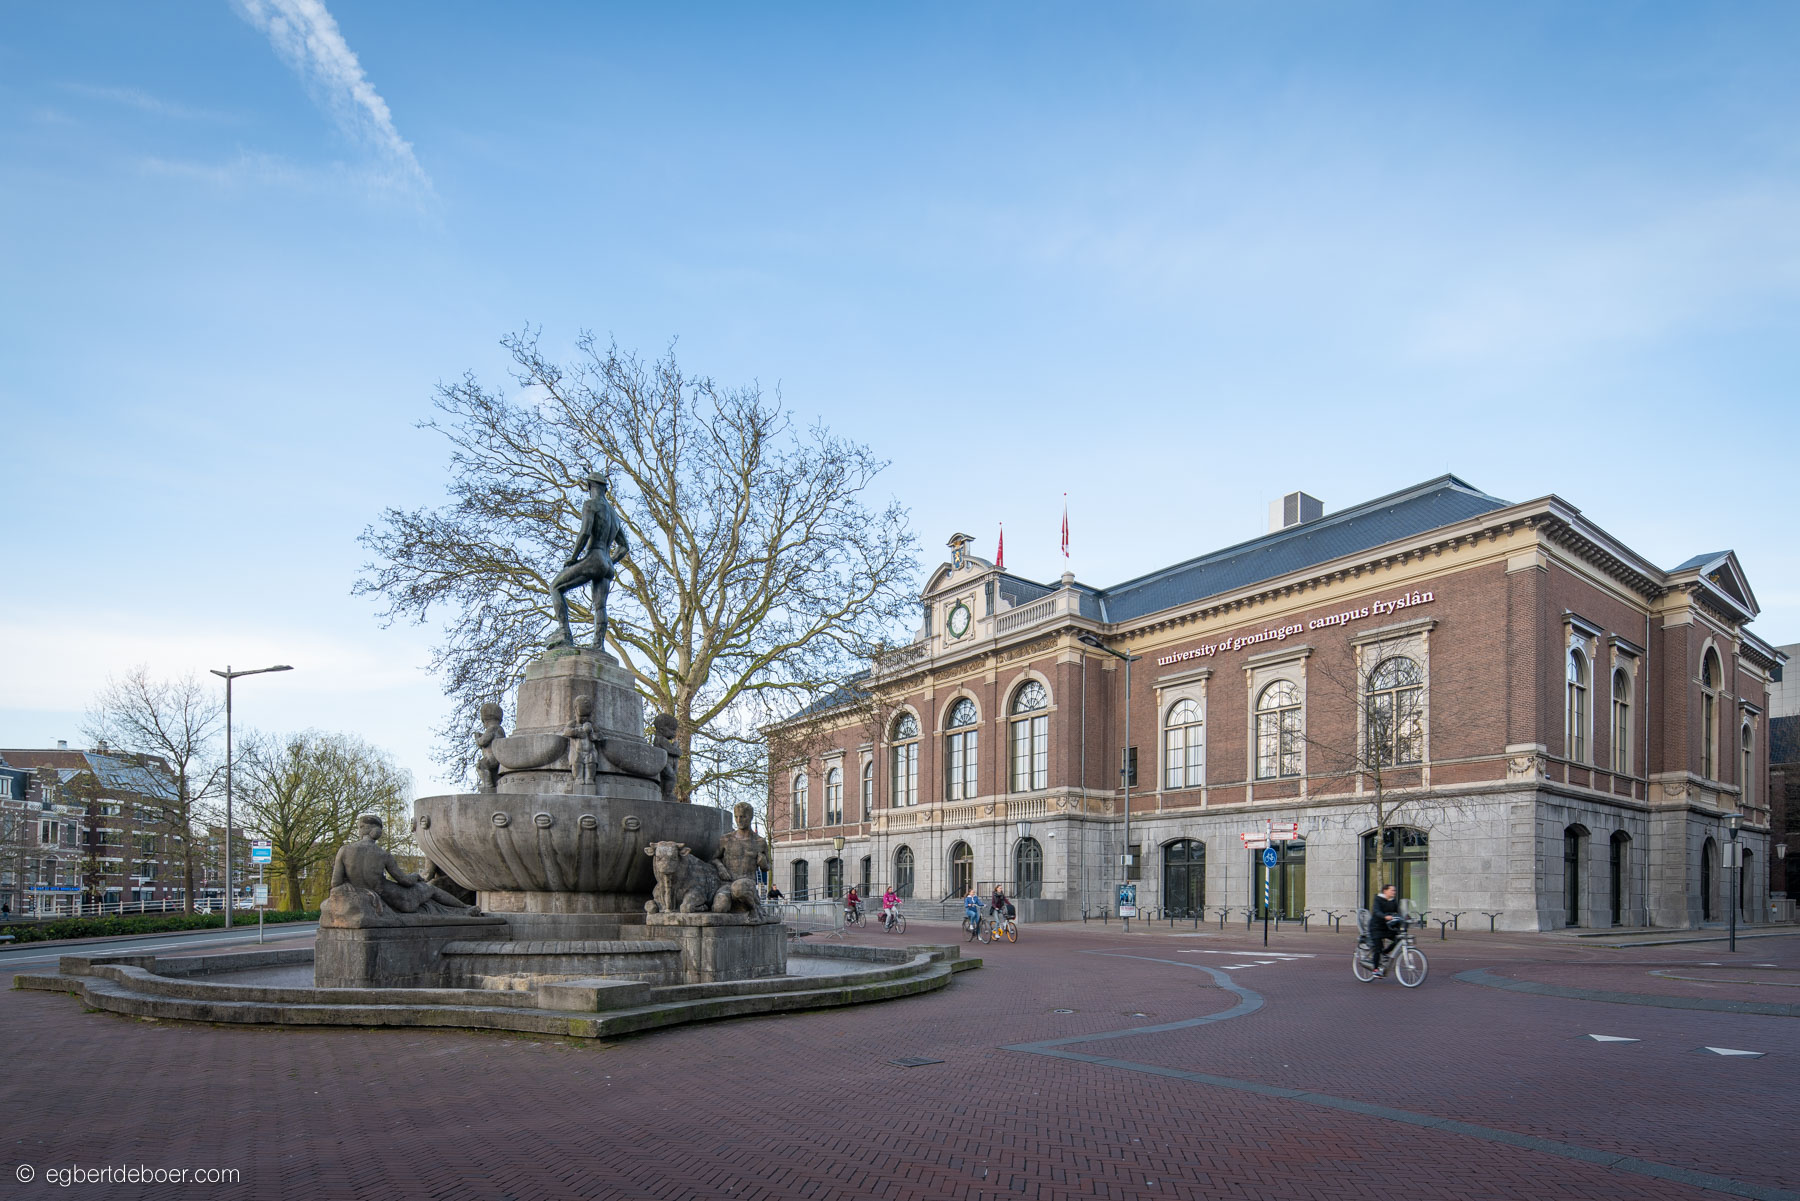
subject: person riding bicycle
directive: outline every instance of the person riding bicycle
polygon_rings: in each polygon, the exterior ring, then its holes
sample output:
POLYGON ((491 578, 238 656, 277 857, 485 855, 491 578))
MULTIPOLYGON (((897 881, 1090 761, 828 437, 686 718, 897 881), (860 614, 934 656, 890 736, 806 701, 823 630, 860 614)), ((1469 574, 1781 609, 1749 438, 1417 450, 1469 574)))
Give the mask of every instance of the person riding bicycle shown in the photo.
POLYGON ((972 885, 964 897, 965 913, 965 923, 970 925, 971 927, 981 919, 981 902, 972 885))
POLYGON ((1393 938, 1402 923, 1396 885, 1391 883, 1384 886, 1375 897, 1369 913, 1367 940, 1370 948, 1369 957, 1371 968, 1376 976, 1383 976, 1382 957, 1387 940, 1393 938))
POLYGON ((1017 916, 1013 905, 1007 897, 1002 886, 996 883, 990 902, 990 907, 997 916, 1011 918, 1017 916))
POLYGON ((860 911, 861 901, 855 887, 851 885, 845 895, 844 902, 846 915, 853 915, 860 911))
POLYGON ((892 885, 889 885, 882 898, 882 919, 885 928, 891 925, 893 916, 898 910, 901 904, 901 898, 892 885))
POLYGON ((777 886, 771 884, 768 889, 767 898, 768 903, 773 904, 779 904, 784 900, 783 895, 777 886))

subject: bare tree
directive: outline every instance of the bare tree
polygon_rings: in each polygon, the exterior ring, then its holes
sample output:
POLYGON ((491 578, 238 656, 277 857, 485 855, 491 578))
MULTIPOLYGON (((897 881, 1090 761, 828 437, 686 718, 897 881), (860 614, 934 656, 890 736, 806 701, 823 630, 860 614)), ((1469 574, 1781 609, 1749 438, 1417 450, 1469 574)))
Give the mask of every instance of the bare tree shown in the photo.
POLYGON ((239 767, 244 781, 241 799, 248 827, 271 844, 272 867, 284 880, 286 908, 307 909, 306 880, 323 881, 338 848, 354 836, 358 816, 369 811, 382 815, 385 829, 395 832, 389 843, 404 846, 410 805, 410 778, 386 754, 351 736, 308 731, 285 739, 253 734, 247 737, 239 767))
POLYGON ((142 664, 109 681, 90 707, 83 732, 95 743, 150 768, 167 770, 167 787, 158 793, 132 798, 140 810, 150 812, 154 830, 177 843, 182 858, 185 912, 193 911, 199 855, 206 828, 205 805, 223 774, 213 754, 223 717, 223 701, 193 675, 169 681, 153 679, 142 664))
MULTIPOLYGON (((535 331, 504 338, 520 391, 507 398, 470 376, 439 386, 434 402, 442 417, 423 423, 451 442, 451 502, 440 509, 391 510, 361 538, 378 559, 365 567, 356 591, 384 598, 386 619, 424 620, 436 605, 448 610, 447 637, 433 663, 458 707, 443 728, 444 761, 468 765, 468 720, 482 701, 500 701, 541 646, 553 620, 548 585, 576 538, 587 472, 604 470, 630 543, 609 604, 608 645, 633 674, 645 699, 678 721, 681 797, 760 787, 765 766, 759 726, 827 692, 859 668, 868 649, 910 610, 916 543, 898 502, 870 502, 870 490, 885 465, 865 446, 834 436, 821 425, 799 431, 778 396, 766 396, 756 384, 731 389, 684 373, 671 350, 652 364, 583 335, 568 367, 542 353, 535 331)), ((572 602, 575 618, 592 616, 572 602)))
MULTIPOLYGON (((1389 858, 1401 848, 1389 846, 1388 830, 1395 826, 1431 828, 1448 809, 1460 809, 1462 802, 1424 788, 1428 706, 1446 716, 1455 712, 1449 680, 1427 681, 1418 635, 1402 633, 1355 643, 1341 656, 1330 648, 1308 664, 1306 706, 1309 717, 1298 737, 1307 752, 1309 775, 1325 777, 1325 791, 1337 786, 1354 799, 1345 806, 1345 822, 1360 828, 1373 827, 1375 880, 1385 882, 1390 879, 1389 858)), ((1289 744, 1278 741, 1276 753, 1286 753, 1289 744)))

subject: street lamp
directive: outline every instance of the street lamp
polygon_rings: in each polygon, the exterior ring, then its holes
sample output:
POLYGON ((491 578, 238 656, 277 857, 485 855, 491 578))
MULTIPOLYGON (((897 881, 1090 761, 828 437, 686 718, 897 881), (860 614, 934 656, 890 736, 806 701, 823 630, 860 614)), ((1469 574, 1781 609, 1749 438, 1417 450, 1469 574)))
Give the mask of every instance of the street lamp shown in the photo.
MULTIPOLYGON (((1124 851, 1121 857, 1123 880, 1129 881, 1130 851, 1130 793, 1132 778, 1129 770, 1131 749, 1131 664, 1139 657, 1109 647, 1095 634, 1089 631, 1077 633, 1077 640, 1087 646, 1101 650, 1125 662, 1124 692, 1125 696, 1124 745, 1122 749, 1120 774, 1124 790, 1124 851)), ((1127 930, 1129 919, 1121 916, 1127 930)))
POLYGON ((227 720, 226 725, 227 755, 227 807, 225 829, 223 879, 224 889, 225 927, 229 930, 233 924, 234 910, 231 882, 231 837, 233 798, 232 752, 232 681, 243 676, 292 670, 291 665, 278 665, 266 668, 234 671, 229 665, 225 670, 212 669, 212 673, 224 679, 226 683, 227 720))
POLYGON ((1729 950, 1735 953, 1736 945, 1737 909, 1740 893, 1741 854, 1739 844, 1740 815, 1735 813, 1727 816, 1727 825, 1731 848, 1732 870, 1731 894, 1728 899, 1729 921, 1729 950))

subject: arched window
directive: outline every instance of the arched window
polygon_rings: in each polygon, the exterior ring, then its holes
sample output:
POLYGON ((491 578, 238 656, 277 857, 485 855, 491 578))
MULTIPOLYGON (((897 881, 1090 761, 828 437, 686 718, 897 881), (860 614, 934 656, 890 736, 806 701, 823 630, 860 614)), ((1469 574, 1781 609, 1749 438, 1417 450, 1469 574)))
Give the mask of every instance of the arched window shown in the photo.
POLYGON ((824 821, 826 825, 840 825, 843 821, 843 796, 842 771, 835 766, 828 769, 825 779, 825 816, 824 821))
POLYGON ((1171 789, 1199 786, 1204 783, 1204 731, 1200 708, 1193 699, 1183 699, 1171 707, 1165 719, 1164 740, 1164 788, 1171 789))
POLYGON ((1367 908, 1382 885, 1397 883, 1399 899, 1410 901, 1414 910, 1429 909, 1429 836, 1423 831, 1407 827, 1387 826, 1382 833, 1379 861, 1375 834, 1371 832, 1363 835, 1364 865, 1364 904, 1367 908))
POLYGON ((1195 917, 1202 913, 1205 903, 1204 873, 1205 869, 1205 843, 1195 840, 1176 840, 1163 846, 1163 908, 1174 917, 1195 917))
POLYGON ((1572 824, 1564 829, 1564 892, 1565 926, 1581 926, 1583 902, 1588 893, 1586 864, 1589 830, 1582 825, 1572 824))
POLYGON ((1011 746, 1011 791, 1020 792, 1048 788, 1048 714, 1048 699, 1046 691, 1040 682, 1032 680, 1026 682, 1014 695, 1011 710, 1010 732, 1011 746))
POLYGON ((1721 677, 1718 658, 1710 646, 1703 657, 1701 676, 1702 695, 1701 702, 1702 729, 1701 734, 1701 775, 1707 779, 1717 779, 1717 691, 1721 677))
POLYGON ((1611 915, 1612 925, 1616 927, 1624 924, 1624 915, 1628 912, 1629 864, 1629 835, 1623 831, 1617 831, 1611 836, 1610 847, 1611 915))
POLYGON ((1035 899, 1042 897, 1043 875, 1043 853, 1041 845, 1035 838, 1027 837, 1017 840, 1014 851, 1014 897, 1021 899, 1035 899))
POLYGON ((1615 772, 1628 774, 1632 771, 1630 714, 1631 706, 1631 677, 1623 668, 1616 668, 1612 677, 1612 716, 1613 767, 1615 772))
POLYGON ((910 847, 903 845, 895 851, 893 880, 894 888, 897 894, 904 898, 912 898, 914 887, 914 857, 910 847))
POLYGON ((859 821, 869 821, 873 806, 873 791, 874 763, 871 759, 863 765, 861 780, 861 809, 852 820, 859 821))
POLYGON ((791 820, 794 829, 804 829, 808 824, 807 810, 808 804, 809 781, 807 772, 801 771, 795 775, 792 786, 791 820))
POLYGON ((1700 867, 1700 895, 1702 920, 1707 921, 1715 920, 1716 911, 1715 890, 1715 860, 1717 856, 1717 842, 1709 836, 1703 843, 1700 867))
POLYGON ((1381 661, 1369 675, 1366 702, 1366 735, 1373 760, 1379 766, 1420 763, 1423 757, 1424 726, 1423 715, 1423 676, 1418 664, 1411 657, 1397 656, 1381 661))
POLYGON ((1300 776, 1303 770, 1303 710, 1297 685, 1287 680, 1278 680, 1265 687, 1256 701, 1257 779, 1300 776))
POLYGON ((959 898, 967 894, 974 884, 973 852, 968 843, 959 840, 951 847, 949 856, 950 872, 950 895, 959 898))
POLYGON ((809 881, 809 863, 805 860, 797 860, 792 864, 791 875, 791 890, 788 900, 797 902, 808 899, 809 881))
POLYGON ((901 714, 895 721, 890 734, 892 776, 891 807, 913 806, 918 803, 918 742, 920 730, 917 718, 909 712, 901 714))
POLYGON ((1755 780, 1754 733, 1751 722, 1747 720, 1742 725, 1740 733, 1740 747, 1741 769, 1740 776, 1741 798, 1740 809, 1747 808, 1753 804, 1753 784, 1755 780))
POLYGON ((1587 657, 1579 648, 1569 648, 1566 669, 1567 678, 1565 747, 1568 758, 1578 762, 1587 762, 1588 694, 1589 681, 1587 657))
POLYGON ((965 696, 952 705, 946 720, 945 787, 945 800, 972 799, 978 795, 977 770, 978 711, 974 702, 965 696))

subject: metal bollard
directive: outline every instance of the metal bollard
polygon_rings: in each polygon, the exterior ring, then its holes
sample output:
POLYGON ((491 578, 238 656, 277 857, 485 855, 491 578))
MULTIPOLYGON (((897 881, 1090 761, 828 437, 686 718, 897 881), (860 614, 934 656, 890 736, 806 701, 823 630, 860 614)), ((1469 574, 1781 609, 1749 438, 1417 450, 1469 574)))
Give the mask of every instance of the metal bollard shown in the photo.
POLYGON ((1485 915, 1490 917, 1490 933, 1496 933, 1495 924, 1495 919, 1506 911, 1480 911, 1485 915))

